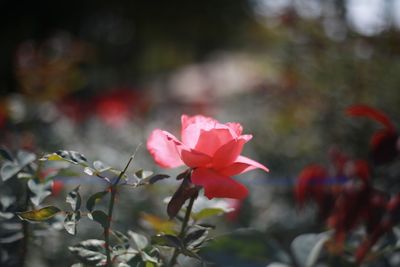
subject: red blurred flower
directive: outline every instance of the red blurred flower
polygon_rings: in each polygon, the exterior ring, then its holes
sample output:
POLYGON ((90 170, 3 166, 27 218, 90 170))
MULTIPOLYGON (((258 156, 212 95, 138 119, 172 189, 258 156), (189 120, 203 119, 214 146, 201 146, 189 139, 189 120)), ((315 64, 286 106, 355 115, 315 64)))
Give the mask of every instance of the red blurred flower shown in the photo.
MULTIPOLYGON (((355 257, 358 264, 362 262, 373 245, 385 234, 392 230, 393 226, 400 222, 400 193, 389 200, 389 194, 373 188, 370 176, 371 172, 369 164, 363 160, 352 160, 338 150, 330 150, 331 165, 329 169, 318 165, 307 166, 300 174, 296 188, 296 198, 300 205, 303 205, 305 200, 309 199, 317 203, 322 219, 326 219, 327 225, 335 230, 334 251, 341 252, 347 234, 359 226, 365 226, 366 232, 365 238, 355 253, 355 257)), ((380 123, 384 128, 374 133, 370 142, 372 159, 374 163, 379 164, 387 163, 395 159, 398 153, 397 145, 399 136, 391 120, 380 111, 364 105, 355 105, 347 109, 347 114, 351 116, 361 116, 369 118, 380 123)))
POLYGON ((165 168, 171 168, 186 165, 193 169, 191 177, 192 183, 203 187, 208 198, 220 197, 242 199, 247 196, 248 192, 247 188, 243 185, 231 178, 231 176, 243 173, 258 168, 268 172, 268 169, 263 165, 246 157, 239 155, 242 151, 244 144, 252 138, 252 135, 242 135, 242 126, 238 123, 230 123, 222 124, 212 118, 206 117, 199 115, 191 117, 183 114, 181 118, 182 126, 181 135, 182 141, 180 141, 173 135, 163 130, 157 129, 152 132, 147 142, 147 147, 157 164, 165 168))
POLYGON ((131 116, 132 108, 138 100, 138 94, 132 90, 124 89, 119 89, 104 94, 99 96, 95 100, 95 110, 96 114, 103 122, 109 126, 113 127, 118 128, 122 126, 127 123, 131 116))
POLYGON ((373 188, 370 179, 370 168, 367 162, 362 160, 351 160, 340 152, 335 150, 331 156, 333 168, 332 172, 328 173, 327 168, 317 165, 311 165, 303 169, 298 178, 298 182, 295 189, 295 196, 300 205, 303 205, 306 200, 313 200, 318 206, 320 218, 326 220, 327 225, 334 229, 334 247, 331 248, 337 252, 342 251, 344 241, 348 233, 361 225, 365 225, 367 234, 364 240, 356 251, 355 256, 358 263, 362 262, 371 248, 383 235, 391 230, 394 225, 400 222, 400 193, 389 201, 389 197, 386 193, 373 188))
POLYGON ((344 238, 347 233, 355 228, 365 221, 366 217, 369 213, 370 206, 369 204, 369 200, 371 196, 371 189, 369 185, 358 179, 351 179, 343 185, 339 193, 335 196, 334 203, 334 207, 326 223, 335 230, 335 238, 340 242, 344 241, 344 238))
POLYGON ((87 103, 83 100, 79 98, 75 97, 67 97, 58 101, 57 106, 60 112, 71 120, 76 123, 81 123, 86 119, 89 114, 90 108, 87 103))
POLYGON ((379 212, 379 214, 373 214, 374 224, 373 228, 366 226, 369 233, 367 237, 358 248, 356 252, 356 259, 357 263, 361 263, 364 259, 369 251, 378 240, 386 233, 390 232, 394 226, 400 222, 400 194, 397 194, 389 200, 386 196, 382 195, 380 199, 376 199, 375 202, 376 207, 370 207, 374 209, 374 213, 379 212))
POLYGON ((384 128, 376 132, 372 137, 370 142, 372 158, 376 164, 381 164, 389 162, 393 160, 398 154, 397 144, 399 139, 399 136, 394 125, 387 115, 380 111, 371 107, 364 105, 356 105, 349 107, 346 111, 347 115, 352 116, 357 116, 366 117, 371 119, 381 124, 384 128))
POLYGON ((347 233, 362 223, 371 218, 372 212, 371 208, 374 202, 372 201, 373 193, 370 183, 370 170, 367 162, 360 160, 352 160, 342 153, 337 150, 331 150, 330 153, 332 167, 328 173, 328 168, 318 165, 311 165, 306 167, 299 175, 295 191, 296 200, 302 206, 306 200, 314 201, 318 206, 319 216, 321 220, 325 220, 328 225, 335 230, 335 238, 340 248, 347 233))
POLYGON ((297 184, 295 188, 295 197, 301 208, 307 199, 316 203, 318 207, 318 216, 320 220, 326 220, 330 214, 334 206, 335 192, 335 188, 339 185, 334 179, 330 178, 327 171, 323 166, 317 165, 309 165, 303 169, 299 175, 297 180, 297 184))
POLYGON ((99 94, 89 98, 73 96, 65 98, 58 102, 57 106, 61 113, 69 118, 76 123, 81 123, 91 116, 95 116, 108 126, 118 128, 127 123, 131 118, 133 114, 141 114, 147 111, 148 104, 147 99, 134 90, 127 88, 122 88, 99 94))
POLYGON ((63 190, 64 184, 62 181, 58 180, 54 180, 53 182, 52 189, 52 195, 54 196, 58 196, 61 192, 63 190))

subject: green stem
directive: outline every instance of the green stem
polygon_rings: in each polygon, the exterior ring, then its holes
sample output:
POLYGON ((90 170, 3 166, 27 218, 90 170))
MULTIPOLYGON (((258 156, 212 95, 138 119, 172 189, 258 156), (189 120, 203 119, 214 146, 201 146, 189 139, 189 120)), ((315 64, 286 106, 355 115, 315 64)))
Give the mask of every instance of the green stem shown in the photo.
MULTIPOLYGON (((197 196, 197 194, 190 198, 190 201, 187 207, 185 215, 181 228, 180 232, 178 236, 179 238, 183 239, 185 235, 187 226, 190 219, 190 217, 194 202, 197 196)), ((173 255, 168 265, 169 267, 173 267, 176 263, 177 258, 179 254, 179 249, 175 248, 174 251, 173 255)))
POLYGON ((108 210, 108 222, 107 226, 104 230, 104 236, 106 253, 107 261, 106 265, 107 267, 111 267, 112 265, 110 246, 110 231, 113 212, 115 200, 117 193, 117 187, 121 179, 124 175, 126 172, 130 164, 133 159, 133 156, 131 156, 123 171, 120 174, 114 183, 111 185, 110 190, 110 200, 108 210))

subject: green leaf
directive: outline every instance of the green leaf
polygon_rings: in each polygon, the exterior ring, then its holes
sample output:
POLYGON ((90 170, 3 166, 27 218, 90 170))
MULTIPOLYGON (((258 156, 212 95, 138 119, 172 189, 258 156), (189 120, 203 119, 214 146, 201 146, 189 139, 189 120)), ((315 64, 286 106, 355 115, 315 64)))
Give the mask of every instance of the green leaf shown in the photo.
POLYGON ((59 155, 55 153, 50 153, 52 154, 47 154, 43 156, 43 157, 38 160, 42 161, 64 161, 64 159, 59 155))
POLYGON ((93 168, 99 173, 106 171, 111 169, 111 167, 107 165, 106 166, 103 162, 99 161, 94 161, 93 164, 93 168))
POLYGON ((5 148, 0 148, 0 156, 4 159, 9 161, 13 161, 13 158, 10 152, 5 148))
POLYGON ((91 212, 97 203, 106 195, 107 195, 108 191, 100 191, 102 192, 98 192, 90 196, 86 203, 86 206, 87 210, 91 212))
MULTIPOLYGON (((0 170, 0 174, 4 182, 5 181, 9 179, 21 171, 25 166, 29 164, 36 159, 36 158, 35 154, 29 152, 23 151, 19 151, 17 155, 16 161, 10 160, 12 161, 5 161, 0 170)), ((8 157, 8 156, 3 155, 3 156, 8 157)))
POLYGON ((24 172, 20 172, 17 174, 17 178, 20 179, 26 179, 30 180, 28 179, 33 179, 34 177, 34 175, 30 173, 24 172))
MULTIPOLYGON (((93 168, 89 167, 88 166, 84 168, 84 172, 89 175, 91 176, 95 175, 100 176, 101 173, 108 171, 113 172, 113 171, 112 167, 109 166, 104 164, 104 163, 100 161, 97 161, 93 162, 93 168)), ((119 173, 118 174, 119 176, 119 173)))
POLYGON ((78 212, 68 212, 65 218, 64 223, 64 227, 69 234, 74 235, 76 234, 77 230, 77 224, 81 218, 80 211, 76 211, 78 212))
POLYGON ((0 196, 0 205, 1 205, 3 210, 5 210, 18 201, 16 196, 14 195, 3 194, 1 195, 0 196))
POLYGON ((139 170, 135 172, 135 176, 140 179, 144 179, 150 177, 153 173, 154 172, 144 170, 142 169, 139 170))
MULTIPOLYGON (((81 173, 76 171, 70 170, 72 169, 67 169, 63 167, 60 170, 59 168, 61 167, 57 166, 55 168, 59 169, 57 173, 51 174, 45 178, 48 180, 48 179, 52 179, 56 176, 61 177, 74 177, 81 176, 81 173)), ((64 163, 66 162, 61 162, 64 163)), ((67 162, 66 164, 68 164, 67 162)))
POLYGON ((169 247, 177 248, 181 249, 183 246, 182 242, 178 237, 171 235, 158 234, 158 235, 152 237, 151 240, 152 244, 169 247))
POLYGON ((157 174, 159 175, 149 176, 145 178, 140 179, 139 182, 136 182, 132 184, 137 187, 137 186, 141 186, 151 184, 153 184, 160 180, 165 179, 170 177, 169 175, 161 174, 157 174))
POLYGON ((197 229, 198 228, 209 229, 215 229, 216 227, 216 226, 211 224, 205 223, 198 223, 200 224, 196 224, 197 229))
POLYGON ((111 230, 111 233, 118 239, 119 243, 120 244, 124 245, 128 243, 129 243, 129 238, 124 234, 116 230, 111 230))
POLYGON ((208 235, 208 230, 204 229, 200 229, 189 233, 184 239, 184 243, 188 248, 192 249, 201 245, 206 239, 208 235))
POLYGON ((143 235, 136 233, 132 231, 128 231, 128 234, 133 241, 134 245, 132 247, 140 251, 141 251, 148 246, 148 239, 143 235))
POLYGON ((20 150, 22 151, 18 151, 17 156, 17 160, 20 166, 23 167, 29 164, 35 160, 36 159, 36 155, 32 153, 26 151, 20 150))
POLYGON ((129 242, 129 240, 128 236, 127 236, 121 232, 116 230, 111 230, 111 232, 116 238, 120 240, 120 242, 126 243, 124 242, 129 242))
POLYGON ((89 239, 82 242, 74 246, 71 246, 68 248, 74 256, 75 256, 83 263, 92 266, 105 266, 106 261, 105 248, 105 242, 101 240, 89 239))
POLYGON ((112 257, 115 258, 115 257, 118 258, 118 261, 123 262, 128 262, 139 254, 139 251, 129 247, 125 248, 120 246, 114 246, 112 250, 112 257))
POLYGON ((61 211, 60 209, 54 206, 50 206, 37 210, 16 213, 19 218, 23 220, 31 221, 35 222, 44 221, 49 219, 56 215, 57 213, 61 211))
POLYGON ((75 189, 68 193, 66 200, 66 202, 70 204, 72 209, 75 211, 79 210, 81 205, 81 197, 79 193, 80 184, 75 189))
POLYGON ((170 177, 169 175, 163 174, 156 174, 158 175, 153 175, 155 176, 150 177, 149 182, 151 184, 153 184, 159 181, 170 177))
POLYGON ((1 212, 0 210, 0 221, 2 221, 2 219, 8 220, 14 217, 14 214, 10 212, 1 212))
POLYGON ((203 260, 202 259, 198 254, 193 251, 186 249, 184 249, 180 252, 182 252, 182 254, 186 255, 186 256, 194 258, 199 260, 203 260))
MULTIPOLYGON (((148 266, 147 264, 149 263, 156 264, 158 263, 158 259, 155 257, 151 256, 145 252, 143 250, 141 253, 142 260, 145 262, 146 262, 146 266, 148 266)), ((149 265, 152 266, 154 265, 149 265)))
POLYGON ((206 208, 204 209, 203 209, 199 212, 198 213, 194 213, 192 214, 192 218, 196 220, 201 220, 210 217, 220 215, 226 212, 223 209, 219 208, 206 208))
MULTIPOLYGON (((98 210, 94 210, 96 211, 91 212, 91 219, 101 224, 104 229, 108 228, 109 224, 109 218, 107 214, 102 211, 98 210)), ((89 215, 88 217, 90 218, 89 215)))
POLYGON ((296 237, 293 241, 291 247, 293 251, 296 258, 301 266, 306 267, 310 267, 314 266, 317 261, 320 254, 325 243, 329 240, 331 236, 329 232, 325 232, 320 234, 304 234, 296 237))
MULTIPOLYGON (((128 264, 124 262, 119 262, 121 263, 118 263, 117 267, 130 267, 130 265, 128 265, 128 264)), ((121 257, 117 258, 120 259, 120 258, 121 257)))
POLYGON ((60 150, 55 153, 49 154, 48 154, 41 158, 40 160, 49 161, 65 161, 69 162, 73 164, 79 164, 83 166, 87 166, 87 160, 84 155, 80 153, 75 151, 60 150))
POLYGON ((44 183, 36 183, 35 180, 31 179, 27 182, 28 187, 33 194, 30 198, 31 202, 36 206, 40 205, 40 204, 47 196, 51 195, 51 191, 53 183, 53 181, 49 181, 44 183))
MULTIPOLYGON (((18 232, 13 232, 9 234, 5 235, 3 232, 2 235, 0 237, 0 247, 1 245, 2 244, 10 244, 15 242, 24 238, 24 235, 22 231, 16 231, 18 232)), ((21 225, 17 224, 17 227, 21 225)))
POLYGON ((5 161, 0 170, 0 174, 2 178, 3 181, 6 181, 11 178, 15 175, 22 169, 19 165, 15 163, 10 161, 5 161))
MULTIPOLYGON (((9 158, 11 157, 11 160, 9 161, 4 162, 3 166, 1 166, 0 172, 1 178, 2 176, 3 181, 6 181, 18 173, 27 165, 31 163, 36 159, 36 155, 32 153, 26 151, 20 150, 19 152, 18 150, 16 161, 12 160, 12 159, 11 155, 6 156, 6 154, 2 154, 2 156, 9 158)), ((9 153, 4 151, 3 151, 3 153, 9 153)))

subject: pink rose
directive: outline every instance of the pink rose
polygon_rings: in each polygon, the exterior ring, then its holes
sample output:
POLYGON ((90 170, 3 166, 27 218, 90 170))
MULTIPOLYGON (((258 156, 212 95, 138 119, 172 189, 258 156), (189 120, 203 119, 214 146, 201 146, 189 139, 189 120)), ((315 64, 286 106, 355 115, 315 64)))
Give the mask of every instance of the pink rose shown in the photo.
POLYGON ((181 137, 182 141, 180 141, 173 135, 163 130, 157 129, 152 132, 147 142, 147 148, 158 165, 164 168, 172 168, 185 165, 193 169, 191 177, 192 183, 203 187, 205 191, 205 195, 210 199, 216 197, 241 199, 247 197, 248 191, 245 186, 231 178, 231 176, 243 173, 258 168, 262 169, 267 172, 269 171, 265 166, 255 161, 240 155, 242 151, 244 144, 252 138, 252 135, 242 135, 242 126, 238 123, 230 123, 222 124, 214 119, 200 115, 190 117, 186 115, 182 115, 181 120, 182 124, 181 137))

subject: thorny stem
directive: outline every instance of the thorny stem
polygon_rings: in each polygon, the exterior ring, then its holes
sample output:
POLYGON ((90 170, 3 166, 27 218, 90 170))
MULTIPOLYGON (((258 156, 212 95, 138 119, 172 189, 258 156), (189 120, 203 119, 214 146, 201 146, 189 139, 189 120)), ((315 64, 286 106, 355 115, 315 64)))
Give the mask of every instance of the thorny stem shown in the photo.
MULTIPOLYGON (((180 239, 184 238, 186 231, 187 226, 189 221, 193 205, 195 200, 197 196, 197 195, 198 194, 194 195, 190 198, 190 201, 187 207, 185 215, 181 228, 179 235, 178 235, 180 239)), ((179 254, 179 249, 175 248, 174 251, 173 255, 168 265, 169 267, 173 267, 176 263, 177 258, 179 254)))
POLYGON ((110 230, 113 212, 115 200, 117 192, 117 187, 122 177, 123 177, 127 170, 134 157, 135 156, 131 156, 123 171, 122 171, 118 177, 115 181, 111 186, 109 190, 110 190, 110 200, 108 210, 108 221, 107 226, 104 230, 104 235, 106 254, 107 260, 106 265, 107 267, 111 267, 112 265, 111 257, 110 244, 110 230))

